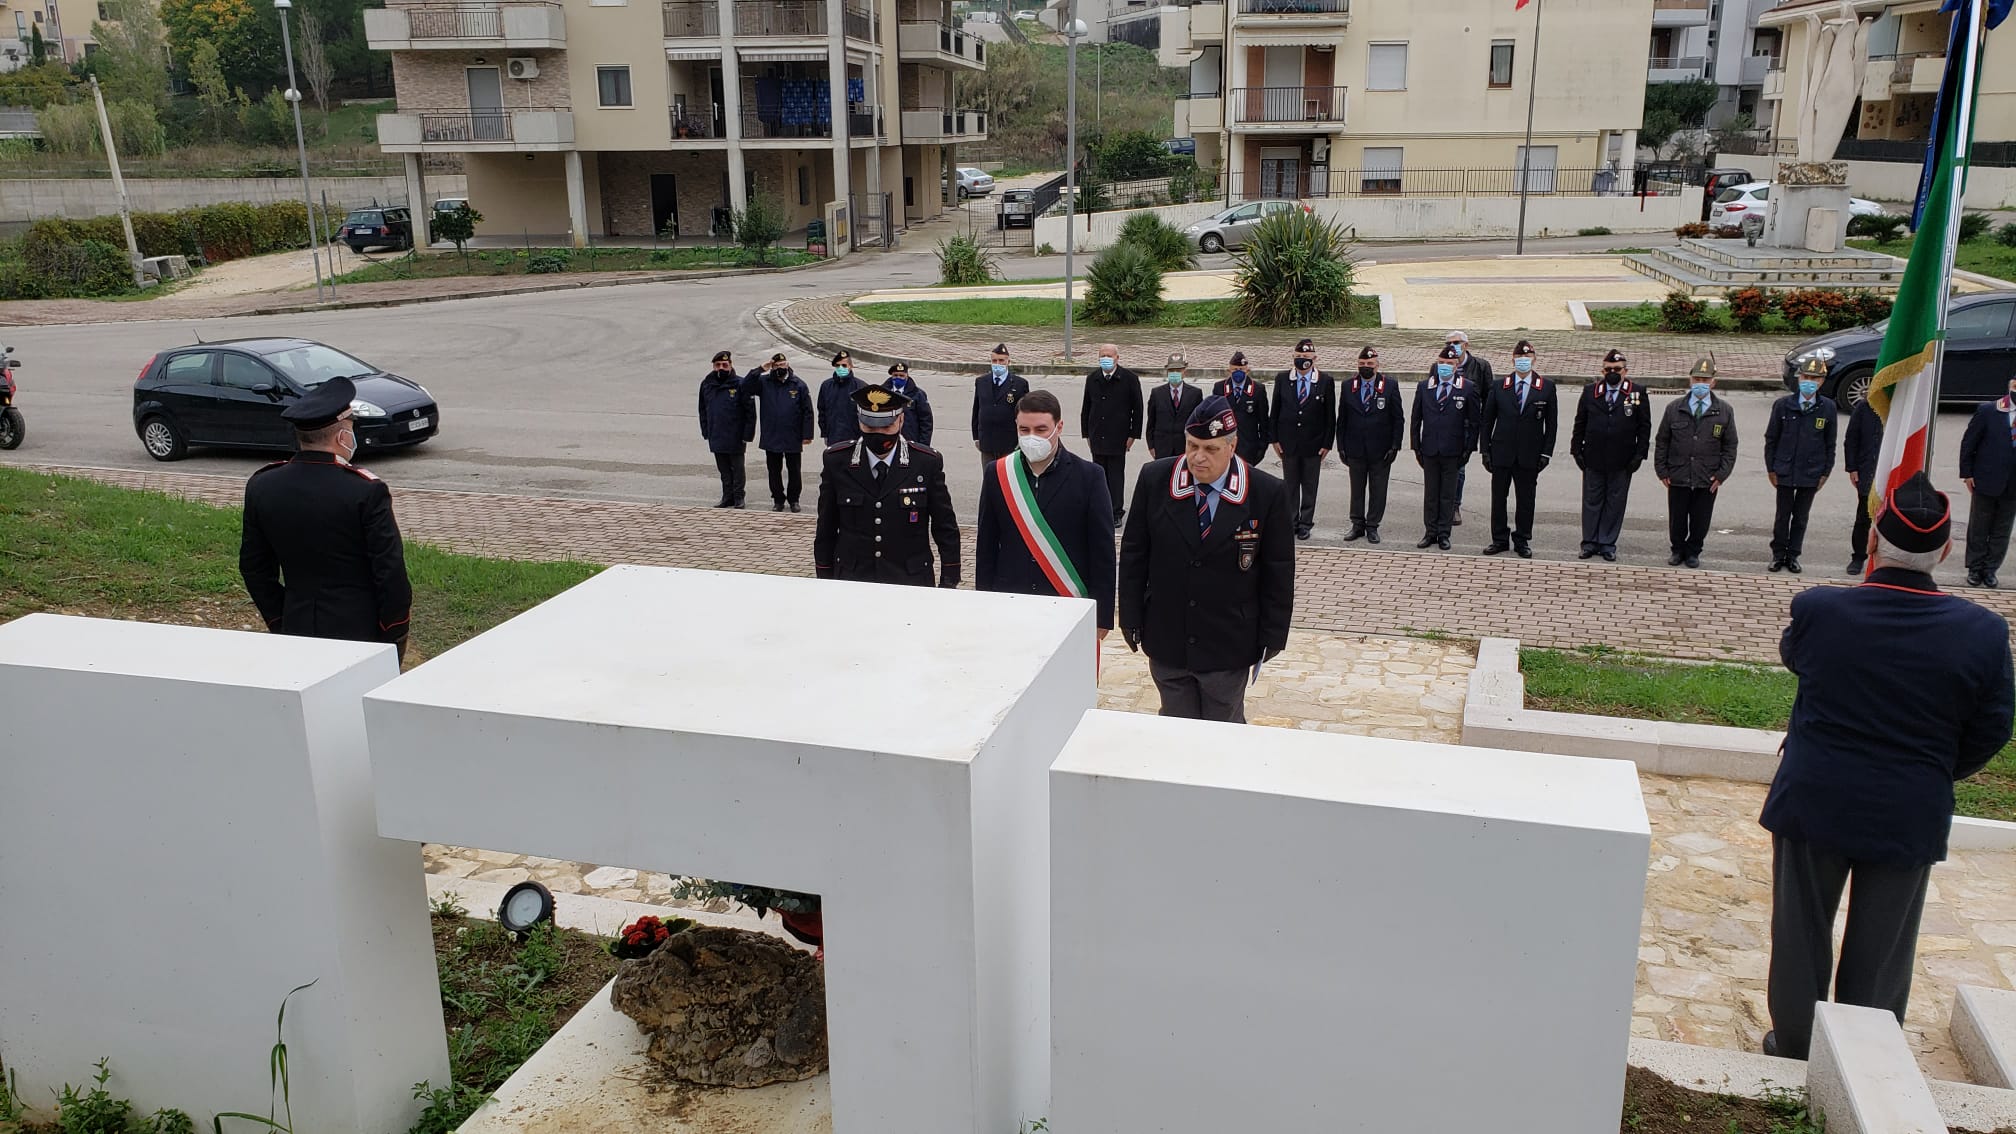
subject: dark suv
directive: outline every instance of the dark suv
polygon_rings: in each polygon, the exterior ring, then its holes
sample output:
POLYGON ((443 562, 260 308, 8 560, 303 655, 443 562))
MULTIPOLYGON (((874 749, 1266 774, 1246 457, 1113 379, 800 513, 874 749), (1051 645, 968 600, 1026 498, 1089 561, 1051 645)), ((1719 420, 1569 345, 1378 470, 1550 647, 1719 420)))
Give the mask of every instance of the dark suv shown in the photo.
MULTIPOLYGON (((1939 400, 1944 405, 1989 402, 2005 394, 2009 375, 2016 370, 2016 292, 2001 290, 1956 297, 1949 301, 1944 369, 1939 385, 1939 400)), ((1888 320, 1871 325, 1828 333, 1803 341, 1785 355, 1781 374, 1787 390, 1796 389, 1798 367, 1810 357, 1826 363, 1829 372, 1820 390, 1846 410, 1860 404, 1869 393, 1888 320)))
POLYGON ((347 215, 338 236, 355 252, 362 253, 366 248, 381 247, 402 250, 412 249, 414 242, 413 231, 409 210, 404 207, 369 207, 356 209, 347 215))

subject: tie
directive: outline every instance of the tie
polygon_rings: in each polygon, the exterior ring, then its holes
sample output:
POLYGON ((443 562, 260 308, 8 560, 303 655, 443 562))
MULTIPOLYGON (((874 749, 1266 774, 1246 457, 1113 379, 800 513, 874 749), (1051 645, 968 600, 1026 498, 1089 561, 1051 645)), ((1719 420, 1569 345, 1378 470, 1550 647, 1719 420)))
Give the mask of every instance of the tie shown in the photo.
POLYGON ((1522 378, 1517 384, 1518 400, 1519 407, 1522 412, 1526 408, 1528 391, 1528 386, 1526 380, 1522 378))
POLYGON ((1211 486, 1203 484, 1198 484, 1196 493, 1200 539, 1208 538, 1211 530, 1212 521, 1210 503, 1211 486))
POLYGON ((1704 403, 1697 399, 1690 399, 1690 405, 1692 414, 1697 420, 1703 415, 1705 408, 1704 403))
POLYGON ((1436 399, 1438 405, 1446 401, 1450 388, 1448 380, 1443 380, 1439 385, 1436 399))
POLYGON ((1374 387, 1374 383, 1368 382, 1363 385, 1361 393, 1361 407, 1369 408, 1372 402, 1374 387))
POLYGON ((1309 395, 1309 381, 1306 377, 1298 378, 1298 400, 1302 401, 1306 401, 1309 395))
POLYGON ((883 480, 887 465, 887 461, 876 461, 872 463, 872 473, 873 479, 877 485, 881 484, 883 480))
POLYGON ((1607 388, 1606 400, 1609 406, 1614 408, 1617 395, 1617 387, 1611 386, 1607 388))

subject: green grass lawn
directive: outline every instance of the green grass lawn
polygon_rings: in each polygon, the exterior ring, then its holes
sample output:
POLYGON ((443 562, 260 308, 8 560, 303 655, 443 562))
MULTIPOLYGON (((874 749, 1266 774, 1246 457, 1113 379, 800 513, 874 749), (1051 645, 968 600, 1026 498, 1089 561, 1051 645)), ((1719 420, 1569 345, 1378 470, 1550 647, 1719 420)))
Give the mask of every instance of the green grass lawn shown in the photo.
MULTIPOLYGON (((1628 307, 1596 308, 1589 310, 1593 330, 1601 332, 1660 332, 1664 330, 1659 302, 1647 302, 1628 307)), ((1760 333, 1770 335, 1802 336, 1806 335, 1775 312, 1766 316, 1760 333)), ((1726 306, 1710 306, 1705 314, 1714 324, 1713 330, 1705 333, 1737 333, 1726 306)))
MULTIPOLYGON (((1765 729, 1786 728, 1798 679, 1780 666, 1688 665, 1642 658, 1598 649, 1570 652, 1522 648, 1520 665, 1526 677, 1527 707, 1544 710, 1765 729)), ((1982 771, 1955 787, 1959 814, 2016 822, 2016 744, 2007 747, 1982 771)))
POLYGON ((560 274, 611 271, 666 271, 791 266, 813 262, 814 258, 800 250, 772 249, 767 265, 744 255, 738 245, 663 249, 621 247, 600 249, 471 249, 466 258, 455 252, 421 252, 408 256, 388 252, 370 253, 380 260, 337 276, 337 284, 474 276, 526 276, 530 260, 544 256, 560 256, 565 262, 560 274))
MULTIPOLYGON (((1979 273, 2006 281, 2016 281, 2016 248, 2002 244, 1991 236, 1985 236, 1958 245, 1956 264, 1959 269, 1979 273)), ((1873 240, 1857 238, 1846 241, 1849 247, 1861 250, 1878 252, 1909 259, 1916 237, 1908 237, 1882 245, 1873 240)))
MULTIPOLYGON (((237 571, 239 512, 84 481, 0 468, 0 575, 8 583, 0 592, 0 622, 38 610, 236 628, 260 625, 237 571)), ((600 568, 582 563, 534 563, 456 555, 409 541, 406 560, 416 596, 408 665, 437 654, 594 575, 600 568)))
MULTIPOLYGON (((1042 327, 1061 326, 1064 318, 1063 299, 1023 298, 968 299, 882 302, 852 306, 851 310, 865 320, 920 324, 1042 327)), ((1229 328, 1237 326, 1231 314, 1232 300, 1198 300, 1165 303, 1157 318, 1140 326, 1164 328, 1229 328)), ((1334 326, 1349 328, 1379 328, 1379 302, 1374 296, 1354 296, 1348 317, 1334 326)), ((1074 325, 1097 326, 1085 316, 1083 303, 1074 304, 1074 325)))

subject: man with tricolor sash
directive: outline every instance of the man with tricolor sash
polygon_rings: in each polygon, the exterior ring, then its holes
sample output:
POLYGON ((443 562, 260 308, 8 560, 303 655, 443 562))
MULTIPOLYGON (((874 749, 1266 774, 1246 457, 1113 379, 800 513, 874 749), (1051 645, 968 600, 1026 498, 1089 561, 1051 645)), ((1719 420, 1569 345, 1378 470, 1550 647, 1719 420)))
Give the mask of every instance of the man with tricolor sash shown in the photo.
POLYGON ((1048 390, 1034 390, 1019 398, 1016 418, 1018 450, 989 464, 981 487, 975 555, 975 582, 978 590, 1088 599, 1095 603, 1099 639, 1112 628, 1115 575, 1112 504, 1103 469, 1063 448, 1060 401, 1048 390))

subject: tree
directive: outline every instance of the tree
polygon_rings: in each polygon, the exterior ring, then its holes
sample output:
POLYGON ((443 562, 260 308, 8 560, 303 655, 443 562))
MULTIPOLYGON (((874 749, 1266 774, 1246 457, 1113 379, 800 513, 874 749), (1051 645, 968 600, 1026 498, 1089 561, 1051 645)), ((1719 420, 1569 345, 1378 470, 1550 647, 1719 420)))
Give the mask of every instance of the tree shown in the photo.
POLYGON ((1143 130, 1132 130, 1106 135, 1087 147, 1095 167, 1103 177, 1113 181, 1132 181, 1166 177, 1171 173, 1172 156, 1154 133, 1143 130))
POLYGON ((314 9, 303 6, 300 10, 299 17, 300 41, 299 56, 302 78, 307 84, 323 117, 324 132, 327 133, 328 95, 333 73, 326 42, 323 21, 314 9))
POLYGON ((206 40, 197 42, 184 64, 212 138, 221 137, 235 110, 236 99, 223 73, 216 46, 206 40))
POLYGON ((733 215, 735 237, 746 252, 754 255, 760 263, 768 263, 771 248, 785 234, 784 211, 780 203, 767 195, 760 194, 749 197, 746 209, 733 215))
POLYGON ((280 53, 277 12, 268 4, 256 4, 251 0, 160 0, 159 16, 166 28, 168 43, 176 60, 187 60, 199 41, 209 40, 216 48, 227 82, 255 97, 276 86, 287 72, 280 53))
POLYGON ((111 23, 93 23, 91 33, 99 48, 92 59, 94 73, 99 77, 107 102, 125 102, 160 107, 168 98, 168 73, 164 28, 149 0, 106 0, 104 6, 111 23))
POLYGON ((1718 99, 1718 86, 1703 79, 1684 82, 1647 84, 1644 105, 1644 116, 1639 133, 1639 142, 1661 152, 1679 131, 1701 128, 1718 99))
POLYGON ((31 65, 37 68, 44 66, 48 61, 47 45, 41 33, 39 24, 31 25, 30 44, 30 55, 31 65))
POLYGON ((431 238, 451 241, 463 257, 466 271, 469 264, 465 244, 473 237, 475 226, 483 220, 482 215, 471 207, 465 199, 450 211, 434 211, 431 227, 431 238))

